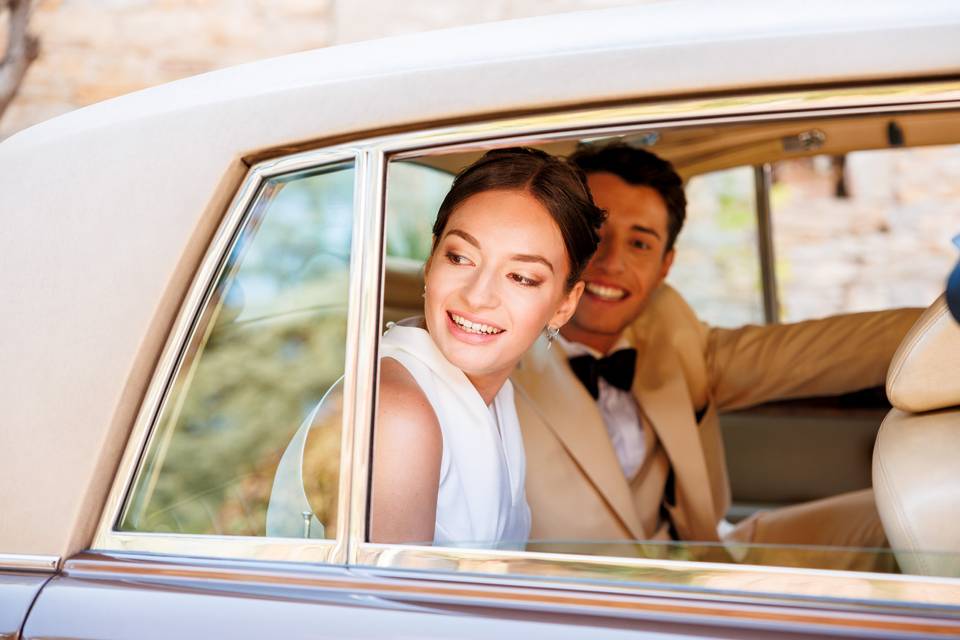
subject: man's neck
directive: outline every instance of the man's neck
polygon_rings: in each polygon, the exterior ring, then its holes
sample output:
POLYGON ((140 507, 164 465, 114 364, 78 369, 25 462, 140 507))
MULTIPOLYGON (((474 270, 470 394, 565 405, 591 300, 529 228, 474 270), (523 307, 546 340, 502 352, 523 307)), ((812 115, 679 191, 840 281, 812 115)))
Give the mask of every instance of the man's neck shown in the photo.
POLYGON ((566 340, 582 344, 604 355, 605 355, 616 345, 620 338, 621 334, 601 334, 593 332, 584 331, 575 326, 570 322, 561 328, 560 333, 566 340))

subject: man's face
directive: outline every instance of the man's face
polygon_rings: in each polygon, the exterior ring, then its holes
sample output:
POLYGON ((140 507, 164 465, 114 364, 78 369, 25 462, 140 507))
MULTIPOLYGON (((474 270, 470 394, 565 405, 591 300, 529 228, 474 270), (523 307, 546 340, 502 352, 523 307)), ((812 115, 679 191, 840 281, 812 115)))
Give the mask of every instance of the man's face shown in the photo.
POLYGON ((613 174, 601 172, 588 174, 588 182, 596 204, 607 211, 608 216, 600 232, 601 240, 597 252, 584 272, 585 290, 575 314, 563 335, 603 351, 610 348, 625 328, 641 314, 653 292, 666 276, 673 262, 674 250, 666 251, 668 216, 665 202, 655 190, 646 186, 631 185, 613 174))

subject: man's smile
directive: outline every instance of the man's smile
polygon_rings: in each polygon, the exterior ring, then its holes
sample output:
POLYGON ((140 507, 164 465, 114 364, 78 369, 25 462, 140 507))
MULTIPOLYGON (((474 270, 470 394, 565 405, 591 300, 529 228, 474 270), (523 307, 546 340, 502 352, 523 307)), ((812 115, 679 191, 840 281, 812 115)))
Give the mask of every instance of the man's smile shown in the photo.
POLYGON ((619 287, 611 285, 588 281, 585 284, 585 292, 593 298, 608 302, 616 302, 624 299, 630 295, 628 291, 619 287))

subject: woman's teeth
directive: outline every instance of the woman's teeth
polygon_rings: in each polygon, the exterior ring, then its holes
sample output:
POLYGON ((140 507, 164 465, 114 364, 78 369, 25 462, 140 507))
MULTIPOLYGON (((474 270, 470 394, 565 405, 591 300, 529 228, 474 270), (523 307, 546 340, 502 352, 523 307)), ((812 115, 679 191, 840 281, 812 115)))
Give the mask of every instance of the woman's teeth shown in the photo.
POLYGON ((618 300, 624 298, 628 293, 624 290, 619 288, 606 286, 593 283, 587 283, 584 288, 592 294, 605 299, 612 300, 618 300))
POLYGON ((450 316, 457 325, 466 331, 471 333, 486 334, 490 334, 492 335, 501 333, 503 330, 499 329, 480 323, 474 323, 458 315, 450 313, 450 316))

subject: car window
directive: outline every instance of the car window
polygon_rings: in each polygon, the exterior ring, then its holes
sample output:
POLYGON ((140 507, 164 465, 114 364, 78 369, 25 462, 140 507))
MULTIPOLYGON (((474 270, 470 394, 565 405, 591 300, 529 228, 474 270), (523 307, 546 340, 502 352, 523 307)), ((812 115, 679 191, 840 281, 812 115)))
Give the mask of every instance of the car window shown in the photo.
POLYGON ((331 408, 336 399, 336 389, 329 393, 344 371, 354 175, 352 163, 265 180, 219 273, 162 408, 118 527, 124 531, 260 536, 268 532, 268 510, 283 474, 299 474, 302 453, 304 490, 314 517, 300 522, 299 509, 292 523, 274 528, 271 535, 333 537, 336 519, 340 425, 331 408), (322 409, 317 404, 326 393, 330 399, 322 409), (297 455, 284 456, 293 447, 297 455))
POLYGON ((430 255, 432 228, 437 211, 453 180, 454 175, 420 164, 399 161, 391 164, 388 176, 386 199, 386 256, 421 263, 430 255))
POLYGON ((960 145, 858 151, 841 156, 819 156, 781 161, 773 165, 772 207, 777 258, 777 277, 783 321, 792 321, 835 314, 907 306, 927 306, 941 293, 955 253, 950 240, 960 225, 960 145))
MULTIPOLYGON (((741 466, 758 466, 758 459, 769 460, 772 467, 802 469, 800 489, 767 476, 748 488, 770 488, 762 500, 736 486, 732 496, 709 484, 699 487, 697 499, 707 496, 717 504, 732 500, 734 505, 711 531, 683 538, 675 529, 685 516, 674 503, 690 486, 678 488, 673 458, 663 458, 663 502, 659 519, 675 527, 664 535, 648 536, 656 530, 626 533, 622 507, 606 501, 592 512, 562 514, 564 535, 551 536, 549 527, 557 528, 556 521, 539 527, 544 533, 526 538, 444 538, 438 533, 432 544, 474 551, 519 550, 550 554, 652 560, 667 560, 891 573, 909 573, 900 563, 908 559, 942 565, 956 555, 934 551, 888 548, 871 494, 856 490, 869 488, 870 448, 887 408, 874 409, 871 398, 877 383, 863 387, 851 386, 838 401, 821 407, 789 388, 773 400, 802 402, 778 408, 780 414, 750 414, 756 424, 771 434, 773 446, 756 455, 722 458, 727 463, 734 459, 739 468, 721 468, 722 475, 703 477, 709 483, 735 477, 741 466), (784 526, 784 532, 800 529, 793 525, 819 509, 829 514, 829 524, 841 532, 869 522, 870 534, 839 543, 828 536, 759 535, 759 527, 784 526), (816 453, 820 446, 843 452, 838 465, 849 466, 855 461, 865 478, 838 490, 823 480, 831 471, 822 468, 813 479, 809 471, 828 456, 816 453), (784 434, 792 425, 816 456, 808 461, 784 434), (823 441, 813 426, 837 426, 823 441), (868 397, 851 406, 849 398, 859 393, 868 397), (612 536, 604 538, 580 532, 603 531, 612 536), (794 419, 789 425, 781 419, 788 414, 794 419), (829 486, 817 493, 821 484, 829 486)), ((762 187, 766 188, 767 167, 750 164, 689 177, 684 187, 688 203, 687 222, 677 244, 677 256, 668 280, 702 320, 714 326, 731 327, 765 324, 766 309, 760 238, 763 232, 757 199, 762 187)), ((389 163, 386 217, 386 254, 383 319, 393 321, 422 312, 423 276, 417 270, 429 251, 430 228, 452 176, 413 161, 389 163)), ((575 393, 564 378, 542 375, 551 382, 545 385, 515 371, 512 379, 517 399, 518 419, 533 426, 523 428, 528 498, 535 484, 540 500, 557 486, 562 492, 568 483, 578 500, 588 493, 580 487, 611 483, 610 476, 591 466, 593 453, 583 448, 571 455, 571 447, 582 447, 578 430, 563 431, 564 415, 586 420, 566 400, 575 393), (553 405, 571 408, 566 414, 553 414, 553 405)), ((782 162, 773 166, 773 223, 777 251, 772 254, 781 285, 796 274, 781 243, 791 226, 779 223, 794 183, 787 176, 794 162, 814 172, 810 187, 823 160, 807 158, 782 162)), ((712 404, 690 413, 705 451, 715 460, 724 456, 723 446, 713 443, 722 436, 715 432, 721 411, 728 422, 730 409, 712 404)), ((934 220, 956 219, 955 206, 946 195, 939 200, 911 193, 919 209, 940 209, 940 214, 919 225, 934 226, 934 220)), ((405 562, 402 550, 370 548, 364 557, 388 564, 405 562)), ((658 457, 666 448, 667 432, 657 431, 648 444, 658 457)), ((954 194, 953 181, 948 186, 928 180, 924 186, 935 193, 954 194)), ((401 350, 399 338, 391 343, 381 338, 380 354, 401 350)), ((642 416, 640 425, 672 424, 656 416, 642 416)), ((792 228, 795 243, 802 244, 803 225, 798 221, 792 228)), ((819 272, 804 285, 815 291, 825 276, 819 272)), ((727 398, 728 404, 743 411, 759 403, 736 405, 739 400, 727 398)), ((366 541, 386 542, 372 534, 370 510, 366 541)), ((410 566, 419 566, 421 551, 410 551, 410 566)), ((376 426, 374 422, 373 462, 377 457, 376 426)), ((558 493, 556 501, 562 513, 566 498, 558 493)), ((891 202, 905 202, 907 195, 886 198, 891 202)), ((448 473, 449 461, 441 461, 441 475, 448 473)), ((596 447, 606 450, 610 442, 600 439, 596 447)), ((957 162, 941 155, 936 158, 945 164, 957 162)), ((526 364, 531 372, 538 360, 530 358, 526 364)), ((781 292, 780 299, 785 305, 791 294, 781 292)), ((677 350, 698 348, 695 344, 683 344, 677 350)), ((796 202, 810 202, 810 198, 795 196, 796 202)), ((700 370, 682 373, 694 379, 700 370)), ((651 456, 650 469, 661 462, 651 456)), ((375 500, 376 491, 370 490, 368 501, 375 500)), ((840 313, 854 309, 840 308, 829 312, 840 313)), ((913 149, 917 152, 935 153, 930 149, 913 149)), ((817 529, 834 534, 827 525, 817 529)), ((897 280, 909 279, 897 271, 897 280)), ((745 373, 753 364, 736 371, 745 373)), ((622 501, 627 494, 613 495, 622 501)))
POLYGON ((685 188, 687 200, 687 219, 675 245, 677 253, 668 280, 684 297, 703 320, 714 326, 739 326, 751 323, 762 323, 764 318, 757 239, 754 172, 752 167, 739 167, 696 176, 687 181, 685 188))

